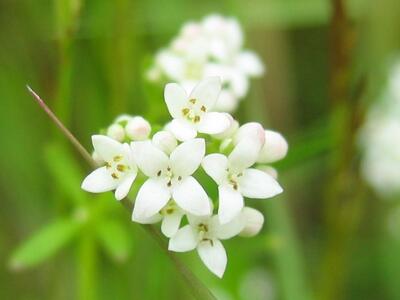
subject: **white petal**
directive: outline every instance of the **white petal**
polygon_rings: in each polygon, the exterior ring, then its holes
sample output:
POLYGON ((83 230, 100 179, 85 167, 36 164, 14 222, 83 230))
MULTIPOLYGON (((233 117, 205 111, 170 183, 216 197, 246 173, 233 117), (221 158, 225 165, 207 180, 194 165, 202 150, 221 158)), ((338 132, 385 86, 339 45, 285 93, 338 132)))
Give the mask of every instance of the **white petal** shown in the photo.
POLYGON ((264 66, 258 55, 251 51, 242 51, 237 57, 236 62, 239 68, 248 75, 256 77, 261 76, 264 72, 264 66))
POLYGON ((225 224, 229 222, 238 216, 244 205, 243 197, 240 192, 234 190, 231 186, 227 185, 223 185, 218 187, 219 193, 219 206, 218 213, 219 219, 221 224, 225 224))
POLYGON ((209 77, 201 81, 193 90, 188 99, 195 99, 207 108, 207 110, 212 110, 218 98, 219 94, 221 90, 221 81, 220 77, 215 76, 209 77))
POLYGON ((202 133, 211 134, 218 134, 223 132, 229 128, 231 123, 230 119, 225 115, 227 114, 216 112, 208 112, 210 113, 205 113, 201 118, 201 120, 197 127, 198 131, 202 133))
POLYGON ((242 139, 236 146, 231 153, 228 158, 229 164, 229 168, 237 172, 243 171, 243 170, 248 168, 253 165, 256 161, 260 152, 261 146, 258 141, 251 138, 242 139))
POLYGON ((197 135, 197 131, 192 123, 182 119, 173 119, 168 125, 167 129, 174 134, 175 138, 180 141, 184 141, 192 139, 196 137, 197 135))
POLYGON ((95 193, 99 193, 113 190, 118 186, 119 182, 119 181, 111 177, 111 175, 106 168, 107 167, 102 167, 95 170, 86 177, 83 182, 81 186, 82 189, 89 192, 95 193))
POLYGON ((208 215, 211 210, 209 199, 206 193, 203 188, 196 179, 190 176, 184 179, 183 179, 181 183, 176 185, 173 190, 173 198, 178 205, 180 207, 184 210, 195 215, 200 216, 208 215))
POLYGON ((169 111, 172 117, 177 118, 181 118, 182 116, 182 110, 188 101, 186 92, 185 91, 181 86, 175 83, 170 83, 165 86, 164 95, 165 101, 167 105, 169 111))
POLYGON ((242 72, 238 70, 234 69, 232 71, 231 69, 230 80, 230 84, 234 94, 239 98, 243 98, 247 94, 249 87, 249 82, 248 77, 242 72))
POLYGON ((132 171, 132 173, 128 175, 124 178, 122 180, 118 186, 115 192, 115 197, 117 200, 121 200, 126 197, 136 177, 137 173, 135 172, 133 173, 132 171))
POLYGON ((211 154, 206 156, 203 160, 202 162, 202 166, 206 173, 218 184, 222 184, 227 177, 228 172, 227 171, 228 165, 228 161, 227 157, 221 154, 215 153, 216 154, 211 154))
POLYGON ((92 138, 92 143, 96 153, 101 158, 105 161, 110 161, 115 156, 119 154, 123 151, 122 148, 123 148, 122 144, 111 138, 103 135, 93 135, 92 138))
POLYGON ((162 181, 155 179, 150 178, 142 185, 137 195, 133 210, 134 218, 139 220, 146 219, 153 216, 161 210, 167 203, 171 197, 170 192, 162 181))
POLYGON ((213 216, 212 219, 214 235, 215 236, 219 239, 229 239, 239 234, 243 229, 245 225, 244 219, 241 212, 234 218, 229 222, 224 224, 221 224, 218 216, 213 216))
POLYGON ((197 244, 197 236, 195 232, 191 226, 190 225, 186 225, 177 231, 177 232, 169 241, 168 250, 176 252, 185 252, 190 251, 196 248, 197 244))
POLYGON ((163 219, 162 215, 161 215, 158 213, 153 216, 149 218, 141 219, 135 217, 133 213, 132 216, 132 221, 135 222, 142 224, 152 224, 157 223, 163 219))
POLYGON ((161 230, 162 232, 165 236, 170 238, 177 233, 181 220, 183 216, 182 212, 175 212, 167 216, 166 214, 164 217, 161 226, 161 230))
POLYGON ((205 143, 204 139, 197 138, 184 142, 174 149, 170 156, 170 163, 174 174, 184 177, 188 176, 194 173, 198 168, 205 154, 205 143))
POLYGON ((270 175, 262 171, 255 169, 248 169, 243 172, 243 176, 240 177, 238 182, 240 191, 245 197, 254 198, 269 198, 274 196, 282 192, 283 190, 277 181, 270 175))
POLYGON ((227 255, 225 249, 220 241, 215 239, 211 241, 204 241, 199 244, 197 248, 198 253, 201 259, 208 269, 213 273, 221 279, 224 274, 227 263, 227 255))
POLYGON ((232 93, 234 92, 224 89, 221 92, 216 104, 214 108, 214 110, 222 112, 233 112, 236 110, 239 103, 239 99, 232 93))
POLYGON ((163 170, 168 167, 169 159, 165 153, 153 145, 151 141, 140 141, 138 142, 133 142, 131 145, 134 158, 138 166, 145 175, 151 177, 155 177, 160 170, 163 170))

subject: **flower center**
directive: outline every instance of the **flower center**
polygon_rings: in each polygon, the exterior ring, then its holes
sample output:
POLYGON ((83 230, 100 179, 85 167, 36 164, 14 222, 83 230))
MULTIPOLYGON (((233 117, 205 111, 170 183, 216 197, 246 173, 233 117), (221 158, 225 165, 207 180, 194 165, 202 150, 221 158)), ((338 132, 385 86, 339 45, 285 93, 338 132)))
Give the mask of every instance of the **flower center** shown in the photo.
POLYGON ((228 183, 232 186, 234 190, 238 190, 238 182, 239 178, 244 174, 241 172, 237 173, 235 172, 231 172, 229 171, 231 170, 227 169, 228 174, 227 179, 228 177, 228 183))
POLYGON ((182 114, 184 118, 185 118, 189 121, 196 123, 200 122, 202 116, 207 110, 205 106, 200 103, 197 99, 191 98, 188 102, 186 106, 182 110, 182 114))
POLYGON ((162 178, 164 178, 166 181, 167 187, 171 187, 176 181, 180 181, 182 180, 182 176, 179 175, 177 176, 173 173, 171 168, 169 166, 164 170, 159 170, 157 173, 157 177, 162 178))
POLYGON ((121 155, 116 155, 110 161, 106 162, 106 168, 109 172, 111 177, 116 180, 120 179, 125 173, 131 169, 128 165, 124 163, 124 157, 121 155))
POLYGON ((161 209, 160 214, 164 216, 173 214, 176 211, 177 207, 177 206, 174 201, 169 201, 167 205, 165 207, 161 209))
POLYGON ((208 224, 201 223, 197 225, 197 229, 199 233, 199 240, 202 241, 211 241, 207 236, 209 232, 209 228, 208 224))

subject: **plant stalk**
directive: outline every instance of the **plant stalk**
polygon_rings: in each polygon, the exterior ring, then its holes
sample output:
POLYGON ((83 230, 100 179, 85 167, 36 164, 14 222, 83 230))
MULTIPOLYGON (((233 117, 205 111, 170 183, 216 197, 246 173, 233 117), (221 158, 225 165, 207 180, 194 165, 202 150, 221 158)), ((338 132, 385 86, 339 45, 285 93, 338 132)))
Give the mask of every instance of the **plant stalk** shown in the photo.
MULTIPOLYGON (((161 236, 154 226, 140 224, 145 231, 147 231, 171 260, 174 265, 185 282, 187 283, 194 298, 198 300, 216 300, 216 297, 211 292, 196 276, 173 252, 168 251, 167 245, 165 241, 161 236)), ((32 95, 36 101, 49 117, 56 125, 82 156, 87 161, 91 167, 97 167, 97 165, 89 153, 74 136, 64 125, 46 104, 37 93, 32 90, 29 86, 27 86, 28 90, 32 95)), ((127 197, 120 202, 126 209, 129 213, 133 210, 132 203, 127 197)))

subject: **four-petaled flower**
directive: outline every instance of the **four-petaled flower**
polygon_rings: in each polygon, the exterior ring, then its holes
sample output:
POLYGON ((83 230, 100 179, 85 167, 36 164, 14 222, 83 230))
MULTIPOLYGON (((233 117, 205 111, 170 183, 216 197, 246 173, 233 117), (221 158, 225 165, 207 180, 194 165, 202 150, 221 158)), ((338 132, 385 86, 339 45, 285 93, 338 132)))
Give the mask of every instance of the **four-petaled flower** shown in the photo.
POLYGON ((201 82, 196 86, 188 97, 185 90, 179 85, 175 83, 170 83, 166 85, 164 95, 168 109, 173 119, 168 128, 175 136, 179 140, 183 141, 195 138, 197 136, 197 132, 209 134, 216 134, 221 133, 227 129, 230 125, 230 120, 225 114, 212 111, 217 100, 221 89, 221 82, 219 77, 209 77, 201 82))
POLYGON ((229 239, 240 233, 244 227, 244 223, 240 215, 227 224, 221 224, 217 216, 199 217, 188 215, 189 224, 184 226, 170 239, 168 249, 177 252, 186 252, 196 249, 201 259, 211 272, 221 278, 223 276, 227 262, 227 257, 225 249, 220 240, 229 239))
POLYGON ((219 206, 218 213, 220 221, 224 224, 230 221, 238 215, 244 206, 243 196, 251 198, 267 198, 272 197, 282 192, 282 189, 278 183, 273 177, 262 171, 250 167, 255 163, 262 145, 259 141, 253 138, 243 138, 232 151, 228 157, 221 154, 211 154, 205 157, 202 163, 202 167, 211 178, 218 184, 219 198, 219 206))
POLYGON ((93 135, 92 140, 93 145, 96 154, 101 160, 105 162, 105 165, 95 170, 85 178, 82 184, 82 189, 95 193, 99 193, 114 190, 115 188, 115 196, 118 201, 126 197, 137 174, 137 167, 132 156, 131 150, 128 144, 122 144, 109 137, 101 135, 93 135))
POLYGON ((195 178, 191 176, 198 168, 205 154, 205 140, 197 138, 183 143, 178 146, 174 149, 169 157, 162 151, 153 145, 151 141, 135 142, 132 143, 132 149, 138 166, 143 173, 149 177, 141 187, 137 195, 133 212, 133 219, 137 219, 141 220, 152 217, 157 213, 167 204, 170 199, 173 199, 180 208, 192 214, 200 216, 209 214, 211 209, 207 194, 195 178))

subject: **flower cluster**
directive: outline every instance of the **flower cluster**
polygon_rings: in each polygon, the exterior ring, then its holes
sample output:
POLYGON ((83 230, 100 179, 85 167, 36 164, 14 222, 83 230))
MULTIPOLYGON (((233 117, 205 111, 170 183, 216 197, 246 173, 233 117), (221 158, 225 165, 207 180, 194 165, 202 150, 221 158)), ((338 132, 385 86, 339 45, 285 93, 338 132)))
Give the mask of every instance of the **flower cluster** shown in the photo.
POLYGON ((259 211, 245 206, 244 198, 270 198, 282 192, 282 188, 277 182, 271 167, 265 168, 265 164, 274 162, 284 157, 287 151, 287 143, 281 135, 275 132, 266 130, 258 123, 248 123, 241 126, 229 114, 213 111, 222 87, 221 80, 217 77, 210 77, 202 80, 188 96, 185 90, 177 84, 168 84, 165 88, 165 101, 172 118, 171 122, 150 137, 150 126, 144 118, 124 116, 116 120, 107 131, 108 135, 93 135, 92 140, 97 160, 103 165, 86 177, 82 184, 82 188, 87 191, 97 193, 115 190, 115 199, 120 200, 127 196, 135 180, 140 187, 135 198, 132 220, 144 224, 150 224, 161 222, 161 231, 169 239, 169 251, 183 252, 196 249, 203 262, 217 276, 222 277, 227 263, 227 256, 221 241, 238 235, 250 237, 257 234, 263 225, 264 217, 259 211), (211 199, 201 179, 199 172, 200 167, 218 185, 218 199, 211 199), (216 206, 217 213, 213 214, 216 206))
POLYGON ((361 132, 360 137, 361 144, 363 151, 362 172, 365 178, 370 184, 381 196, 388 197, 394 196, 400 193, 400 138, 396 138, 400 136, 400 62, 393 69, 389 78, 388 84, 382 95, 368 113, 366 122, 361 132))
POLYGON ((249 78, 261 76, 264 72, 264 67, 260 59, 253 51, 243 50, 243 33, 239 23, 234 18, 226 18, 219 15, 211 15, 206 17, 200 22, 188 22, 182 28, 178 36, 174 38, 168 47, 159 51, 156 56, 154 65, 148 72, 148 78, 152 81, 161 81, 166 80, 180 83, 189 93, 198 81, 210 76, 222 76, 223 88, 215 107, 216 110, 231 112, 235 110, 240 100, 247 95, 249 84, 249 78))

